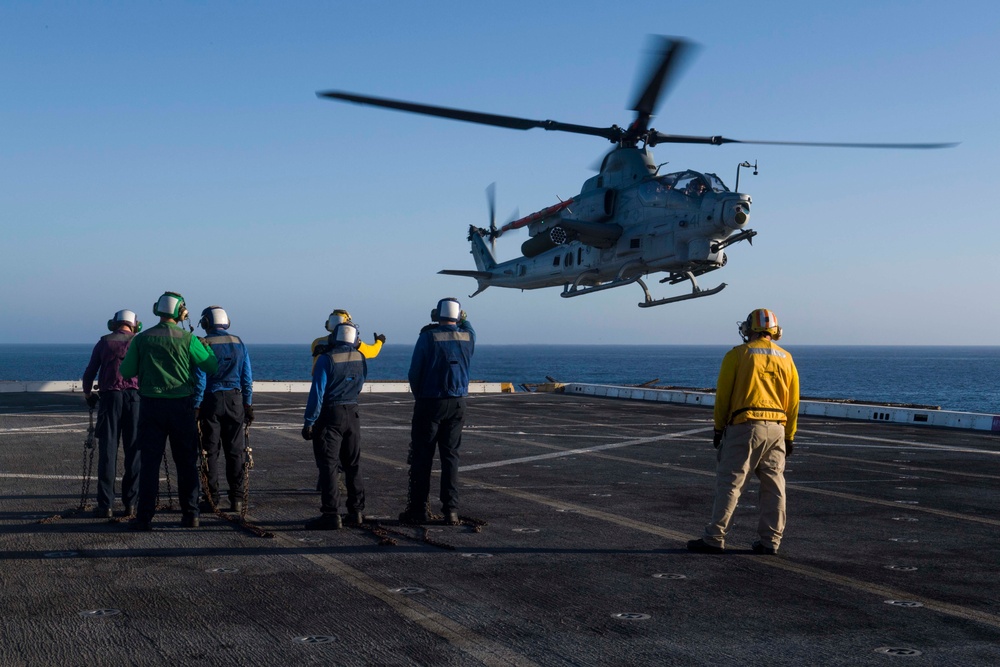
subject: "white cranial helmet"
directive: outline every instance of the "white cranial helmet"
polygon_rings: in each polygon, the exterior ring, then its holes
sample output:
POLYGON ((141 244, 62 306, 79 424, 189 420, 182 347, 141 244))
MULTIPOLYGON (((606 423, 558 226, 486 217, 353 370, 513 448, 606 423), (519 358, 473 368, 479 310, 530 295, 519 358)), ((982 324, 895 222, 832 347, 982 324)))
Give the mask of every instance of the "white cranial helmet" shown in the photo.
POLYGON ((225 330, 229 328, 230 324, 230 320, 225 310, 219 306, 210 306, 202 311, 202 316, 199 324, 206 332, 212 329, 221 330, 225 330))
POLYGON ((354 346, 358 339, 358 329, 352 324, 347 321, 336 326, 333 332, 334 340, 340 343, 345 343, 354 346))
POLYGON ((130 310, 124 309, 116 312, 112 318, 107 323, 108 331, 114 331, 123 325, 129 325, 134 331, 138 331, 141 327, 141 323, 138 322, 136 314, 130 310))
POLYGON ((451 297, 440 300, 438 303, 437 311, 439 320, 460 320, 461 306, 457 299, 451 297))

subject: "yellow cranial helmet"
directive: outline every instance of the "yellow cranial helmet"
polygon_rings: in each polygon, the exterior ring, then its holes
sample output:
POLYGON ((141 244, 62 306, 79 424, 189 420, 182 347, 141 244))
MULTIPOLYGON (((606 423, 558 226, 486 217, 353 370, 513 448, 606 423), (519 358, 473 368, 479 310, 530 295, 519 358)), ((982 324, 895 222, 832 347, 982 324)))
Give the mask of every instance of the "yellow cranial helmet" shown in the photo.
POLYGON ((782 334, 782 330, 778 323, 776 315, 770 310, 761 308, 753 310, 747 317, 745 321, 739 323, 739 332, 742 338, 746 340, 750 337, 751 333, 766 333, 770 335, 773 340, 779 340, 782 334))
POLYGON ((330 314, 326 323, 326 329, 332 333, 337 326, 337 325, 348 322, 352 322, 352 319, 348 311, 341 309, 336 309, 330 314))

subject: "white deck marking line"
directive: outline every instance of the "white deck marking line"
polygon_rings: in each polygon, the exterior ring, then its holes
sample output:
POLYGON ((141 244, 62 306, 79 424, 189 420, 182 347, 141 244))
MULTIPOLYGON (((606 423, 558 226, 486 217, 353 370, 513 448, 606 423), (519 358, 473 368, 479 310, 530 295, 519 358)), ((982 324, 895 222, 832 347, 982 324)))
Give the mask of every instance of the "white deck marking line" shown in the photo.
MULTIPOLYGON (((598 458, 603 458, 673 471, 679 471, 712 478, 716 477, 716 472, 690 468, 674 464, 643 461, 626 457, 603 454, 598 451, 616 446, 625 446, 623 442, 615 445, 575 450, 561 450, 555 453, 513 460, 516 461, 531 460, 535 458, 553 458, 578 453, 590 454, 598 458)), ((813 488, 786 481, 786 489, 793 489, 808 493, 831 496, 854 501, 888 507, 898 510, 902 505, 891 501, 834 491, 813 488)), ((914 506, 906 505, 907 511, 918 512, 989 525, 1000 526, 1000 520, 946 511, 923 506, 914 506)), ((489 463, 479 466, 460 467, 460 471, 471 471, 484 467, 490 467, 489 463)), ((538 443, 529 443, 533 446, 557 449, 555 446, 538 443)), ((510 442, 525 444, 524 440, 509 439, 510 442)), ((663 436, 653 439, 665 439, 663 436)), ((901 464, 891 464, 897 467, 901 464)))
POLYGON ((86 431, 86 427, 89 425, 87 421, 77 423, 68 423, 38 426, 7 428, 0 428, 0 433, 52 433, 81 432, 86 431))
POLYGON ((933 473, 995 480, 1000 479, 1000 476, 977 473, 973 473, 958 471, 951 471, 943 469, 914 466, 910 464, 904 464, 893 462, 888 462, 864 460, 860 460, 850 457, 844 457, 818 453, 811 450, 808 455, 822 458, 860 463, 867 465, 873 465, 893 468, 898 471, 903 469, 907 472, 918 472, 933 473))
MULTIPOLYGON (((402 617, 431 632, 483 664, 493 667, 516 666, 530 667, 537 664, 523 656, 519 655, 503 645, 482 636, 448 617, 421 604, 413 597, 389 592, 388 587, 362 572, 331 556, 324 554, 302 554, 302 556, 362 593, 380 600, 402 617)), ((301 549, 303 545, 292 538, 281 533, 275 533, 277 539, 290 548, 301 549)))
MULTIPOLYGON (((899 599, 919 601, 927 608, 945 614, 1000 628, 1000 616, 916 595, 909 592, 863 581, 825 571, 815 567, 794 563, 782 558, 753 558, 754 563, 786 570, 810 578, 888 599, 899 599)), ((480 482, 480 487, 558 509, 575 509, 575 513, 658 536, 686 543, 690 536, 679 532, 575 504, 556 500, 536 494, 480 482)))
MULTIPOLYGON (((70 480, 83 481, 83 475, 57 475, 35 474, 7 473, 0 473, 0 478, 25 479, 54 480, 70 480)), ((96 476, 91 476, 90 479, 96 479, 96 476)))
POLYGON ((531 456, 460 467, 463 472, 518 464, 602 451, 673 439, 712 430, 711 426, 686 431, 643 438, 636 438, 620 442, 591 447, 566 450, 531 456))
MULTIPOLYGON (((0 473, 0 478, 23 479, 37 479, 60 480, 68 480, 83 481, 84 477, 81 475, 52 475, 38 474, 16 473, 0 473)), ((91 475, 90 479, 92 480, 96 479, 96 476, 91 475)), ((166 478, 160 478, 161 483, 166 478)))
POLYGON ((896 477, 881 477, 883 478, 871 479, 834 480, 800 481, 794 483, 796 486, 822 484, 853 484, 858 483, 873 484, 886 483, 899 484, 900 480, 896 477))
MULTIPOLYGON (((900 599, 921 601, 927 609, 1000 628, 1000 616, 930 599, 904 591, 874 584, 828 572, 814 567, 792 563, 782 558, 754 558, 755 563, 787 570, 808 577, 888 599, 900 599)), ((558 509, 574 509, 578 514, 685 543, 691 536, 680 532, 572 503, 553 499, 518 489, 477 481, 476 485, 480 488, 519 498, 558 509)), ((894 502, 873 501, 867 498, 829 492, 829 494, 886 505, 898 510, 902 507, 894 502)), ((597 453, 593 456, 668 468, 668 466, 597 453)), ((399 461, 377 456, 365 455, 366 459, 398 467, 405 464, 399 461)), ((679 470, 714 477, 716 473, 677 467, 670 465, 669 470, 679 470)), ((923 511, 933 513, 948 514, 914 506, 905 506, 906 511, 923 511)), ((824 493, 820 490, 794 487, 805 492, 824 493)), ((951 515, 958 518, 976 520, 976 518, 962 515, 951 515)), ((983 523, 1000 523, 984 519, 983 523)))
POLYGON ((907 512, 918 512, 994 526, 1000 526, 1000 520, 993 519, 921 506, 913 505, 902 505, 894 501, 883 500, 841 492, 829 490, 803 487, 798 484, 786 484, 786 488, 799 490, 804 492, 879 505, 899 510, 904 507, 907 512))
POLYGON ((962 447, 958 447, 951 445, 940 445, 903 440, 839 433, 834 433, 821 431, 803 430, 799 429, 798 433, 808 433, 812 435, 821 435, 836 438, 842 438, 875 442, 888 443, 923 449, 947 451, 956 451, 1000 456, 1000 451, 962 447))
POLYGON ((62 412, 36 413, 6 413, 0 412, 0 418, 62 418, 71 417, 78 418, 80 415, 80 409, 68 409, 62 412))

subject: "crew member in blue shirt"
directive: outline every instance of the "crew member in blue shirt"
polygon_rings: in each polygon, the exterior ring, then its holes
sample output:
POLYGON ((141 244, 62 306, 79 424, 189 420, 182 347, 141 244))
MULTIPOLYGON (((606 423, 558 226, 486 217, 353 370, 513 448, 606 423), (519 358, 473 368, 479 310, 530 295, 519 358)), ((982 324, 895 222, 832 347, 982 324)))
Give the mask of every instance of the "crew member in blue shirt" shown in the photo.
POLYGON ((245 481, 245 451, 244 422, 251 423, 254 418, 252 403, 253 380, 250 357, 245 345, 240 338, 229 333, 230 318, 221 306, 211 306, 203 310, 199 324, 206 332, 204 342, 214 353, 218 361, 218 370, 210 376, 199 370, 197 374, 196 406, 199 414, 203 449, 206 453, 207 470, 206 511, 219 506, 219 463, 220 451, 224 452, 231 512, 242 512, 245 481))
POLYGON ((433 322, 422 329, 414 350, 408 375, 410 387, 415 399, 411 428, 411 440, 408 461, 410 465, 407 508, 400 515, 400 522, 410 524, 420 524, 429 521, 428 504, 431 472, 436 448, 439 449, 442 469, 440 495, 445 524, 459 524, 458 507, 458 476, 459 454, 470 377, 469 370, 475 344, 475 333, 457 299, 447 298, 439 301, 431 316, 433 322))
POLYGON ((361 432, 357 398, 367 377, 366 357, 356 348, 359 329, 348 321, 336 326, 330 337, 331 344, 325 352, 317 357, 314 365, 312 383, 304 416, 303 439, 312 441, 316 464, 319 470, 322 515, 305 523, 306 530, 333 530, 343 527, 339 512, 340 498, 338 475, 343 470, 347 492, 348 524, 360 525, 364 522, 365 494, 360 472, 361 432))

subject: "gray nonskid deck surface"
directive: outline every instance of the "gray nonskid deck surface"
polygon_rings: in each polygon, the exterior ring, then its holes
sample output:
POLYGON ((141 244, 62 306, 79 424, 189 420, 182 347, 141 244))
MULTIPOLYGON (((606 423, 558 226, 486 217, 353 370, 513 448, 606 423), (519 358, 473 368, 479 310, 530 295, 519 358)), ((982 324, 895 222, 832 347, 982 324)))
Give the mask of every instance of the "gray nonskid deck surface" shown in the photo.
POLYGON ((179 527, 179 512, 160 512, 151 533, 131 533, 122 525, 80 515, 40 524, 79 505, 86 412, 78 395, 0 396, 0 585, 4 630, 1 665, 239 664, 628 665, 662 664, 987 665, 1000 664, 1000 587, 995 566, 1000 545, 998 437, 982 433, 803 419, 794 456, 788 461, 789 519, 781 558, 753 556, 748 547, 755 536, 757 483, 751 483, 738 509, 726 556, 689 555, 684 541, 699 535, 710 513, 714 481, 710 412, 699 408, 543 394, 484 395, 471 398, 462 452, 461 514, 489 521, 478 534, 468 527, 430 526, 437 546, 421 541, 423 530, 395 525, 404 502, 411 401, 396 394, 362 396, 363 469, 368 499, 366 512, 397 532, 395 546, 384 546, 367 530, 308 532, 301 527, 320 508, 311 446, 299 437, 304 395, 257 396, 250 519, 276 536, 263 539, 209 514, 198 530, 179 527))

